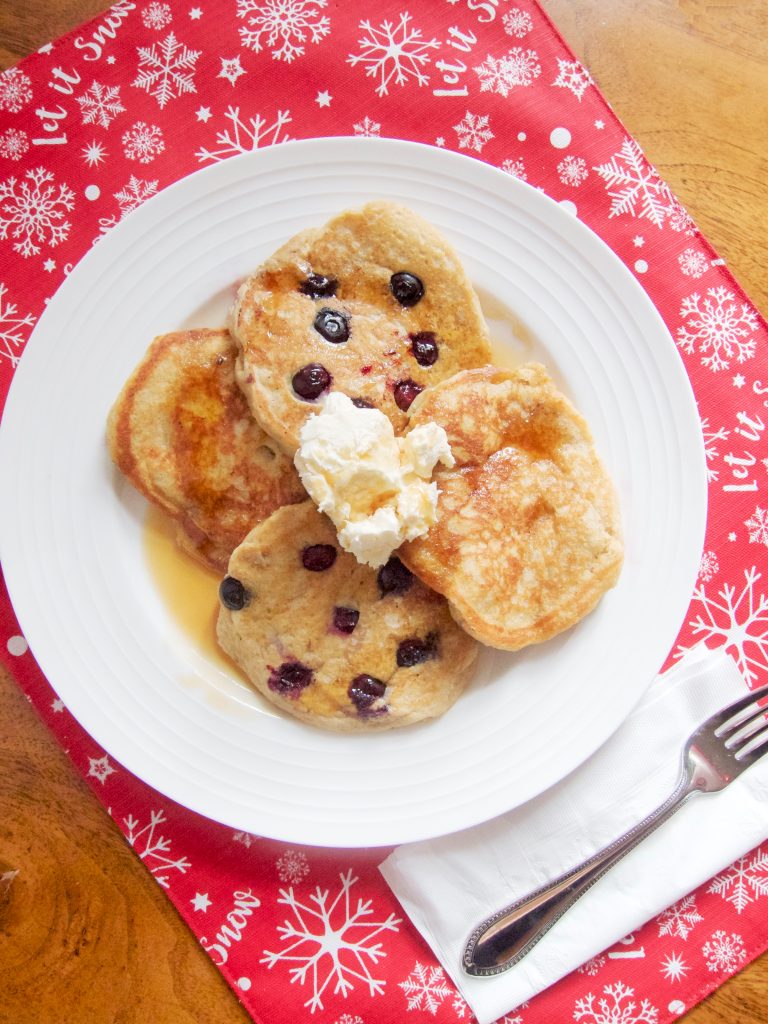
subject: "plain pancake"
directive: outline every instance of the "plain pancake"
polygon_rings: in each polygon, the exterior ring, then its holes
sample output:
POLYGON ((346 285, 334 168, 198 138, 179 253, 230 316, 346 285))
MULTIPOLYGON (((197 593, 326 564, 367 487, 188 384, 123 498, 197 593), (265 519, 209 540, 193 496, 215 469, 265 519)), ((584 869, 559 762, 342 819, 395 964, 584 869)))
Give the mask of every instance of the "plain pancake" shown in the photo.
POLYGON ((229 325, 240 349, 236 375, 261 426, 291 455, 298 446, 298 431, 308 416, 318 411, 328 390, 337 390, 382 410, 400 433, 407 426, 406 403, 412 394, 465 368, 483 365, 490 360, 488 333, 477 298, 454 250, 431 225, 408 209, 388 202, 375 202, 333 218, 324 228, 304 231, 284 245, 240 287, 229 325), (294 375, 310 364, 320 364, 332 378, 327 391, 308 401, 293 390, 294 375), (324 309, 349 317, 349 339, 340 343, 328 342, 314 326, 316 317, 324 309), (390 286, 392 275, 404 272, 418 276, 424 287, 423 297, 409 308, 396 301, 390 286), (334 282, 331 293, 314 297, 305 293, 312 274, 334 282))
POLYGON ((445 599, 427 588, 395 559, 384 570, 384 579, 400 581, 402 592, 381 590, 378 573, 340 549, 332 523, 309 502, 280 509, 252 531, 232 555, 223 589, 239 580, 248 603, 240 609, 220 606, 217 629, 220 646, 242 669, 260 693, 288 713, 314 725, 340 731, 372 731, 410 724, 442 714, 455 702, 469 680, 478 645, 454 622, 445 599), (363 676, 378 681, 380 694, 362 706, 350 696, 350 687, 363 676), (317 566, 319 555, 332 563, 326 568, 306 569, 308 547, 316 557, 307 564, 317 566))
POLYGON ((108 424, 108 443, 113 462, 141 493, 179 522, 177 538, 181 546, 214 568, 225 570, 230 554, 254 525, 284 504, 305 500, 306 494, 292 463, 257 425, 234 378, 235 346, 226 330, 191 330, 163 335, 154 340, 112 408, 108 424))
POLYGON ((403 546, 398 553, 406 564, 428 585, 446 596, 458 621, 478 640, 493 647, 512 650, 549 639, 579 621, 618 580, 623 558, 619 512, 614 488, 596 452, 587 424, 539 364, 531 363, 512 371, 490 367, 463 372, 418 397, 411 410, 411 428, 433 420, 444 427, 457 465, 450 469, 438 468, 433 476, 439 486, 438 521, 425 536, 403 546))

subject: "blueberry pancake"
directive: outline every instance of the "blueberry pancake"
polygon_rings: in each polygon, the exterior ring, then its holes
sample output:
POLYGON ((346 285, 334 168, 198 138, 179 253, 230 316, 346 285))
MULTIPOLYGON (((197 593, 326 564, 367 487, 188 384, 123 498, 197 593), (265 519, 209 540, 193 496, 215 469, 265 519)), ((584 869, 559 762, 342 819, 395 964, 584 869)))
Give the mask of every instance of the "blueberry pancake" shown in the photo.
POLYGON ((386 202, 372 202, 360 209, 342 213, 320 229, 304 231, 284 245, 241 286, 230 317, 230 328, 240 351, 235 373, 259 424, 291 455, 298 446, 298 431, 308 416, 317 411, 329 391, 341 391, 360 404, 378 408, 390 418, 397 434, 406 427, 409 404, 424 388, 467 368, 482 365, 490 360, 488 333, 476 296, 455 252, 431 225, 406 208, 386 202))
POLYGON ((477 654, 477 644, 453 621, 446 600, 424 586, 394 557, 377 572, 340 549, 332 523, 309 502, 280 509, 253 530, 234 552, 221 587, 217 633, 220 646, 243 670, 258 691, 280 708, 308 723, 338 731, 372 731, 410 724, 442 714, 454 703, 466 685, 477 654))
POLYGON ((548 639, 578 622, 618 580, 623 556, 618 507, 614 489, 596 453, 586 422, 554 385, 543 366, 531 362, 511 372, 489 366, 460 373, 420 396, 411 409, 410 427, 433 420, 445 428, 456 463, 452 469, 438 468, 433 476, 439 486, 438 521, 425 536, 404 545, 397 554, 420 579, 448 598, 454 616, 473 637, 491 646, 512 651, 548 639))
POLYGON ((111 410, 108 425, 108 444, 113 461, 138 490, 177 521, 179 545, 212 567, 225 571, 230 554, 252 527, 283 504, 305 500, 306 493, 291 462, 258 427, 234 378, 235 347, 226 330, 189 330, 157 337, 129 379, 111 410))

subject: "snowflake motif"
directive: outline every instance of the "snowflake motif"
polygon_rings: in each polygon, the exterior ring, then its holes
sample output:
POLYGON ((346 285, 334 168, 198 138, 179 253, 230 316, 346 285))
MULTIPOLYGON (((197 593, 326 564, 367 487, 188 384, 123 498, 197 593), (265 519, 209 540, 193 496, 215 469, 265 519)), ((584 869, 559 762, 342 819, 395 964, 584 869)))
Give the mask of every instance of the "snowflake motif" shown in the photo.
POLYGON ((89 167, 93 167, 97 166, 106 158, 107 154, 103 144, 95 140, 81 150, 81 156, 84 161, 89 167))
POLYGON ((335 1024, 364 1024, 363 1018, 357 1015, 354 1016, 344 1013, 336 1020, 335 1024))
POLYGON ((366 115, 361 122, 353 124, 354 135, 362 137, 380 137, 381 125, 372 120, 366 115))
MULTIPOLYGON (((708 418, 704 418, 701 422, 706 460, 708 464, 720 454, 715 446, 715 442, 719 440, 726 440, 729 435, 729 431, 722 427, 716 431, 710 430, 708 418)), ((717 481, 719 476, 719 470, 713 468, 707 465, 707 478, 709 482, 717 481)))
POLYGON ((605 182, 608 194, 611 199, 609 218, 624 215, 646 219, 659 228, 681 208, 667 185, 645 158, 636 142, 625 138, 619 153, 613 155, 609 162, 593 168, 605 182))
POLYGON ((426 50, 439 48, 438 39, 423 40, 421 30, 409 26, 410 13, 400 13, 398 24, 385 19, 377 29, 367 20, 361 21, 358 27, 368 34, 357 42, 363 52, 357 55, 349 54, 347 61, 353 67, 359 64, 366 66, 366 76, 380 79, 375 92, 380 96, 387 96, 390 82, 403 87, 413 78, 419 86, 428 85, 429 79, 423 68, 431 61, 426 50))
POLYGON ((43 244, 53 247, 68 238, 71 224, 63 219, 66 212, 74 208, 74 194, 65 183, 55 186, 53 174, 42 167, 26 171, 23 181, 11 176, 0 184, 0 239, 6 239, 10 236, 15 239, 13 249, 25 258, 39 253, 43 244))
POLYGON ((702 953, 707 963, 707 967, 710 972, 718 973, 723 972, 732 973, 745 961, 747 956, 742 937, 733 932, 728 936, 724 930, 717 930, 702 947, 702 953))
POLYGON ((149 163, 165 149, 161 127, 154 125, 148 125, 142 121, 138 121, 122 135, 122 142, 126 159, 137 160, 142 163, 149 163))
POLYGON ((172 31, 162 42, 148 47, 138 47, 139 61, 137 76, 132 85, 143 90, 155 97, 161 110, 171 100, 177 98, 186 93, 196 93, 196 88, 193 80, 200 51, 192 50, 178 40, 172 31))
POLYGON ((408 1001, 407 1010, 424 1010, 435 1016, 444 999, 452 994, 453 990, 445 981, 443 969, 439 967, 426 967, 417 962, 409 976, 402 982, 398 983, 405 993, 408 1001))
POLYGON ((158 180, 149 181, 141 179, 131 175, 129 181, 118 193, 114 193, 114 197, 118 200, 122 219, 144 202, 148 198, 157 192, 158 180))
POLYGON ((573 187, 579 187, 588 176, 588 172, 585 160, 579 157, 568 155, 557 165, 557 169, 560 180, 563 184, 573 187))
POLYGON ((75 97, 81 109, 83 124, 96 124, 107 129, 117 115, 125 111, 120 99, 120 86, 106 86, 94 81, 91 86, 82 96, 75 97))
POLYGON ((750 336, 757 332, 758 321, 756 312, 746 303, 737 304, 733 293, 723 286, 707 289, 707 297, 703 299, 697 292, 683 299, 680 315, 686 323, 677 329, 677 344, 686 354, 693 355, 697 348, 702 357, 701 364, 716 372, 729 367, 731 358, 735 357, 740 364, 755 355, 756 339, 750 336))
POLYGON ((606 985, 603 989, 603 997, 598 999, 595 1006, 596 997, 590 992, 585 998, 576 1000, 573 1016, 575 1021, 588 1021, 588 1024, 658 1024, 658 1010, 647 999, 643 999, 639 1007, 631 998, 635 990, 619 981, 613 985, 606 985))
POLYGON ((673 231, 680 233, 682 232, 689 236, 694 235, 696 230, 694 222, 690 215, 682 206, 677 199, 673 197, 673 201, 669 213, 669 225, 673 231))
POLYGON ((696 907, 695 896, 690 895, 672 905, 655 918, 659 926, 658 936, 670 935, 686 940, 694 925, 703 920, 696 907))
POLYGON ((517 178, 522 181, 527 181, 527 175, 522 158, 514 159, 510 158, 503 161, 501 165, 502 170, 511 176, 517 178))
POLYGON ((330 19, 319 12, 327 6, 327 0, 237 0, 237 18, 247 19, 247 25, 239 29, 242 45, 258 53, 263 49, 263 41, 272 52, 272 58, 290 63, 305 52, 304 44, 309 36, 309 41, 315 45, 330 33, 330 19))
POLYGON ((661 963, 661 972, 669 982, 680 981, 688 971, 690 969, 679 953, 671 953, 661 963))
POLYGON ((33 97, 30 78, 18 68, 11 68, 0 73, 0 109, 14 113, 18 113, 33 97))
POLYGON ((27 329, 32 327, 35 322, 35 318, 29 314, 19 316, 17 305, 7 299, 7 286, 0 281, 0 358, 8 359, 12 367, 17 366, 20 358, 20 351, 27 339, 28 333, 27 329))
POLYGON ((232 124, 232 130, 219 131, 216 135, 216 141, 221 148, 213 151, 203 147, 195 155, 200 163, 207 160, 220 161, 235 155, 254 151, 264 146, 279 144, 290 140, 289 136, 282 134, 285 125, 291 122, 290 110, 279 110, 271 124, 259 113, 244 122, 240 116, 240 108, 230 106, 224 115, 232 124))
POLYGON ((234 832, 231 839, 235 842, 241 843, 246 849, 250 849, 255 844, 259 837, 254 834, 246 832, 234 832))
POLYGON ((702 553, 698 573, 698 578, 703 582, 710 582, 719 570, 719 563, 716 555, 714 551, 706 551, 702 553))
POLYGON ((173 858, 170 854, 171 841, 157 834, 158 826, 167 821, 163 811, 150 811, 150 822, 139 829, 139 820, 131 815, 123 820, 128 830, 126 838, 129 844, 147 865, 159 884, 165 888, 169 888, 168 872, 175 870, 183 875, 192 865, 186 857, 173 858))
MULTIPOLYGON (((689 622, 694 634, 702 634, 704 642, 715 641, 709 646, 722 646, 726 651, 730 649, 734 652, 739 668, 747 683, 757 680, 758 674, 768 670, 768 593, 757 594, 756 585, 762 575, 753 567, 744 571, 745 585, 737 596, 735 585, 725 584, 718 593, 717 599, 708 597, 703 586, 695 588, 692 599, 703 604, 703 612, 694 620, 689 622)), ((689 649, 679 645, 675 657, 679 657, 689 649)))
MULTIPOLYGON (((584 93, 589 86, 594 84, 592 77, 584 66, 579 61, 570 61, 558 58, 558 74, 552 85, 556 87, 568 88, 576 97, 580 103, 584 93)), ((595 123, 595 127, 602 129, 603 125, 595 123)))
POLYGON ((309 872, 309 864, 306 855, 302 852, 291 849, 286 849, 277 861, 276 864, 277 871, 280 881, 294 884, 300 883, 309 872))
POLYGON ((453 127, 457 133, 460 149, 472 149, 477 152, 481 151, 486 143, 492 139, 494 135, 489 126, 489 115, 476 115, 467 111, 461 122, 453 127))
POLYGON ((292 983, 303 985, 309 980, 313 992, 304 1004, 311 1012, 323 1008, 323 993, 333 981, 333 993, 345 998, 354 987, 354 980, 363 983, 371 996, 383 994, 385 982, 372 976, 371 970, 386 954, 381 942, 371 943, 383 931, 397 931, 400 921, 392 913, 384 921, 368 919, 372 912, 372 901, 358 898, 356 906, 351 905, 350 890, 357 881, 351 870, 340 876, 341 885, 336 895, 331 899, 330 891, 317 888, 305 904, 297 898, 292 888, 280 891, 279 903, 287 905, 293 913, 294 920, 287 920, 277 929, 283 941, 290 943, 276 953, 265 949, 261 961, 270 969, 280 962, 297 964, 289 969, 292 983))
POLYGON ((607 957, 600 955, 598 955, 593 957, 577 968, 578 972, 584 974, 594 977, 598 972, 607 962, 607 957))
POLYGON ((475 1020, 472 1016, 470 1008, 468 1004, 459 993, 455 991, 452 1003, 452 1007, 458 1018, 463 1019, 469 1014, 471 1020, 475 1020))
POLYGON ((709 262, 703 252, 689 247, 677 257, 682 272, 685 276, 689 276, 698 279, 709 269, 709 262))
POLYGON ((0 157, 17 161, 29 150, 29 138, 26 132, 22 130, 14 128, 9 128, 0 135, 0 157))
POLYGON ((503 15, 502 21, 505 32, 509 35, 518 38, 522 38, 533 29, 533 23, 530 14, 517 8, 513 8, 503 15))
POLYGON ((164 29, 172 20, 172 14, 170 6, 166 3, 157 2, 154 0, 148 6, 143 9, 141 15, 144 26, 151 29, 160 30, 164 29))
POLYGON ((749 543, 761 543, 768 547, 768 511, 756 506, 754 513, 750 518, 746 520, 744 524, 747 528, 749 532, 749 543))
POLYGON ((109 762, 107 755, 99 759, 93 758, 89 758, 89 767, 88 776, 93 777, 103 786, 110 775, 116 771, 109 762))
POLYGON ((239 55, 230 59, 221 57, 221 68, 217 77, 229 81, 231 86, 234 87, 239 77, 247 73, 241 64, 239 55))
POLYGON ((768 895, 768 852, 759 848, 752 858, 742 857, 732 864, 726 872, 715 877, 711 882, 707 891, 719 895, 727 902, 732 903, 738 915, 750 904, 762 897, 768 895))
POLYGON ((483 63, 473 68, 480 81, 480 90, 494 92, 508 98, 510 90, 518 86, 529 87, 541 72, 541 67, 538 61, 538 55, 535 51, 514 47, 504 56, 498 59, 489 55, 483 63))

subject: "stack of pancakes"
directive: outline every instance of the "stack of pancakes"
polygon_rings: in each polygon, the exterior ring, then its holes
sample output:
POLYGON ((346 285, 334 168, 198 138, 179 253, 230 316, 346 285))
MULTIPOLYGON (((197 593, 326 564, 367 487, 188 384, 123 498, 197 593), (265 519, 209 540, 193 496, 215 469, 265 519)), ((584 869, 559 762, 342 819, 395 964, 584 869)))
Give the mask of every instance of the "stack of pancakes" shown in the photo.
POLYGON ((179 546, 223 575, 217 631, 220 644, 265 697, 302 720, 341 731, 389 728, 440 715, 457 699, 470 677, 479 642, 510 651, 549 639, 586 615, 617 580, 623 556, 615 491, 595 451, 587 424, 537 363, 503 371, 491 365, 488 334, 478 300, 455 253, 433 227, 406 208, 378 201, 340 215, 320 229, 302 232, 277 251, 240 287, 227 330, 193 330, 157 337, 119 396, 109 417, 108 439, 113 461, 139 491, 176 520, 179 546), (344 392, 360 406, 380 408, 399 435, 431 420, 445 428, 457 465, 434 472, 439 490, 438 522, 425 536, 404 545, 378 573, 340 549, 332 523, 309 501, 292 463, 301 427, 331 391, 344 392))

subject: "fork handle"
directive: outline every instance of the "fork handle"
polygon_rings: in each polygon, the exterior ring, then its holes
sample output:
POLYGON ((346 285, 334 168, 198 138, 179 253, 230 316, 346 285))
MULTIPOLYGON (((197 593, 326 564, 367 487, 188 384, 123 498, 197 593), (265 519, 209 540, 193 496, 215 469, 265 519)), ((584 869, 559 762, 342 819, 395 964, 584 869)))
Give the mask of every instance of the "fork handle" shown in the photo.
POLYGON ((462 965, 466 973, 475 976, 490 976, 502 973, 521 960, 558 919, 605 873, 628 852, 670 817, 693 791, 687 779, 683 779, 666 801, 642 821, 598 853, 553 881, 492 915, 474 929, 465 946, 462 965))

